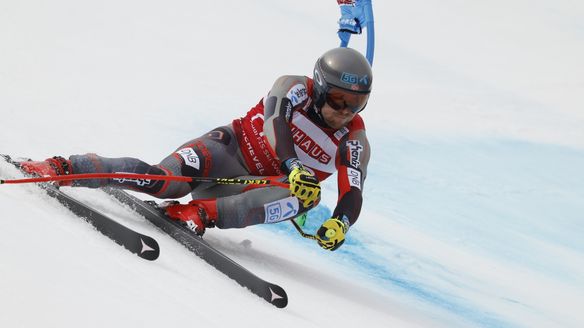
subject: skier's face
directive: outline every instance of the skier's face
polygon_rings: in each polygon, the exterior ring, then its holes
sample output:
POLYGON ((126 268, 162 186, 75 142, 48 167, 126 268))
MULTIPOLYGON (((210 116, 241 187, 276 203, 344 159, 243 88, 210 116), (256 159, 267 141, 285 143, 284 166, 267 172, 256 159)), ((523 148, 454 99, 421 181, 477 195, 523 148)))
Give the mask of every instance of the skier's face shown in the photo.
POLYGON ((327 125, 334 129, 339 129, 345 126, 355 117, 356 113, 353 113, 350 109, 346 108, 338 110, 333 109, 329 104, 325 102, 325 103, 321 110, 322 117, 327 125))
POLYGON ((356 114, 364 108, 368 100, 369 96, 368 94, 362 94, 347 92, 337 88, 333 87, 329 89, 326 95, 326 100, 324 105, 321 110, 322 115, 327 125, 335 129, 339 129, 345 126, 353 119, 356 114))

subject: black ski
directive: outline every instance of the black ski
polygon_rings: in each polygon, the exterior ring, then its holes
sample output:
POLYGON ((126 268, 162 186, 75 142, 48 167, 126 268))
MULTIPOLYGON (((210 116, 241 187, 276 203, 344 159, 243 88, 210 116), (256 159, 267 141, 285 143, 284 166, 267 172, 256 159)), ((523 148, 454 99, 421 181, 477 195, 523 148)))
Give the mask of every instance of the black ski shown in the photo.
POLYGON ((113 196, 121 202, 128 205, 141 215, 168 234, 191 251, 208 263, 252 292, 278 308, 282 308, 286 306, 288 302, 287 294, 282 287, 268 282, 260 278, 232 260, 209 244, 202 238, 183 226, 174 221, 169 219, 159 211, 156 205, 145 202, 121 190, 109 188, 103 188, 105 192, 113 196))
MULTIPOLYGON (((38 183, 37 185, 46 192, 50 196, 54 198, 76 215, 84 219, 92 225, 103 234, 118 244, 140 257, 147 260, 154 260, 158 258, 160 251, 157 241, 151 237, 138 233, 115 221, 96 210, 66 194, 52 184, 46 183, 38 183)), ((9 155, 0 155, 5 161, 19 168, 19 164, 11 159, 9 155)))

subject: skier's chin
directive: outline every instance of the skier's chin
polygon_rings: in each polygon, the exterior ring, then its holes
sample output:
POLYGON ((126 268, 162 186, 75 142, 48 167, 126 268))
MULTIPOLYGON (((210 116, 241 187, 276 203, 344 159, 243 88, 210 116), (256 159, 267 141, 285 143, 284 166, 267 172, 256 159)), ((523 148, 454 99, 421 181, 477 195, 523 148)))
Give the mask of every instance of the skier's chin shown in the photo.
POLYGON ((351 120, 351 118, 350 118, 328 117, 330 118, 325 117, 325 122, 330 128, 337 129, 337 130, 342 128, 346 126, 351 120))
POLYGON ((326 123, 330 128, 338 130, 339 129, 343 127, 344 126, 338 123, 333 120, 325 120, 326 123))

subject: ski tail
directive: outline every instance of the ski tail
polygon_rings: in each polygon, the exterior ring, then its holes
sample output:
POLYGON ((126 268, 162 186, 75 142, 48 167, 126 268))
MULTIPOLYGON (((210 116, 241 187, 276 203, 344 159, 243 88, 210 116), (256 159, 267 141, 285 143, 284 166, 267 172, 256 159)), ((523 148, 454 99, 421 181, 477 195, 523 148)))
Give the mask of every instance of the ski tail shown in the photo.
MULTIPOLYGON (((98 211, 63 192, 53 184, 45 183, 36 184, 51 197, 55 199, 77 216, 82 218, 103 234, 132 253, 144 259, 152 261, 158 259, 160 252, 160 248, 158 242, 151 237, 137 232, 119 223, 98 211)), ((15 161, 8 155, 0 154, 2 159, 20 169, 19 163, 15 161)))

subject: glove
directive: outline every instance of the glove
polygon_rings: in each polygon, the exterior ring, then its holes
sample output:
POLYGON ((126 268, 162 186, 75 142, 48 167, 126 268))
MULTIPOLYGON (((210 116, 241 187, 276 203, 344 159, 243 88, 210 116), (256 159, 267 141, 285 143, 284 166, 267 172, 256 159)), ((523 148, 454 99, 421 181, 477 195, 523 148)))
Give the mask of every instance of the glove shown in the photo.
POLYGON ((313 205, 317 201, 319 200, 320 196, 321 189, 320 184, 317 178, 303 167, 300 166, 293 169, 290 173, 288 177, 290 184, 290 190, 292 195, 296 197, 303 202, 303 206, 307 208, 313 205))
POLYGON ((324 222, 322 226, 317 230, 318 243, 321 247, 327 250, 333 251, 339 248, 343 244, 345 240, 345 236, 348 230, 349 226, 347 222, 342 221, 337 218, 330 218, 324 222))

